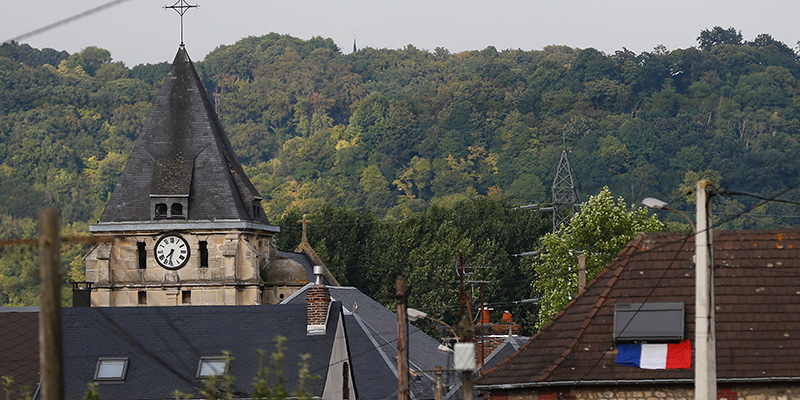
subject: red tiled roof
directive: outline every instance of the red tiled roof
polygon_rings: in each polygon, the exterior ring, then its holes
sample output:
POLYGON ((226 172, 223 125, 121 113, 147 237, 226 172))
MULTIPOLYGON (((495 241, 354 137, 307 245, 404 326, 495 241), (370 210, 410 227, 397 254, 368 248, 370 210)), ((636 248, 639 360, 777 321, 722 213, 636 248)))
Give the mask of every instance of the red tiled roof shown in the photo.
POLYGON ((38 312, 32 311, 26 311, 20 312, 3 310, 0 314, 0 376, 8 376, 14 380, 13 390, 18 393, 21 387, 26 387, 34 388, 39 382, 38 312))
MULTIPOLYGON (((615 303, 685 302, 686 338, 694 341, 694 237, 685 233, 647 233, 638 235, 569 305, 514 355, 490 371, 476 383, 484 389, 535 386, 549 384, 569 385, 616 381, 692 381, 694 370, 647 370, 617 365, 615 361, 616 351, 613 337, 614 307, 615 303)), ((717 353, 718 380, 800 379, 800 280, 800 231, 730 231, 715 232, 713 241, 715 272, 717 353)))

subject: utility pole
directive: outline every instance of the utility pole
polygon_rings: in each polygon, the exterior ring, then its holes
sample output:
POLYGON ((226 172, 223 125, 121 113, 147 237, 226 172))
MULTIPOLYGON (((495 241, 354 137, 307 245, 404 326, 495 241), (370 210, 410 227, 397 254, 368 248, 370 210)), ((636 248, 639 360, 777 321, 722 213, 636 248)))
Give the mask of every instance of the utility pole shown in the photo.
POLYGON ((458 271, 459 277, 460 299, 460 311, 459 318, 463 318, 464 314, 465 307, 466 297, 464 289, 464 272, 463 255, 463 251, 459 250, 459 260, 458 271))
POLYGON ((408 322, 407 307, 408 292, 405 280, 402 276, 398 276, 396 282, 397 325, 397 330, 398 372, 398 400, 409 400, 408 371, 408 333, 407 326, 408 322))
POLYGON ((40 279, 40 301, 39 326, 40 356, 42 384, 41 392, 43 400, 63 400, 63 347, 61 325, 61 296, 60 251, 60 231, 59 214, 57 209, 44 209, 39 211, 39 237, 40 279))
POLYGON ((462 386, 462 400, 474 400, 474 387, 473 374, 476 366, 474 336, 474 330, 471 319, 464 315, 458 325, 461 341, 455 344, 454 349, 454 368, 461 372, 462 386))
POLYGON ((444 390, 442 382, 442 374, 443 374, 441 366, 435 366, 435 400, 444 400, 444 390))
POLYGON ((707 180, 701 180, 697 182, 696 191, 697 204, 695 242, 696 275, 695 318, 695 400, 717 399, 715 331, 715 320, 712 240, 713 236, 710 221, 709 211, 711 204, 707 191, 712 188, 712 182, 707 180))

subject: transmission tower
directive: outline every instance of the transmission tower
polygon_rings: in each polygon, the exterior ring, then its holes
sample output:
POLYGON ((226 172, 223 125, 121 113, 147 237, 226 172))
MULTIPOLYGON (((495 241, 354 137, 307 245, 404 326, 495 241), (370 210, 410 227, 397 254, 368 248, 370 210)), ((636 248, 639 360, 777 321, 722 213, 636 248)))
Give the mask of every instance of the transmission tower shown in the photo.
POLYGON ((565 147, 561 156, 553 183, 552 190, 553 224, 553 232, 557 231, 562 225, 569 222, 574 214, 579 209, 579 200, 573 172, 570 165, 567 148, 565 147))

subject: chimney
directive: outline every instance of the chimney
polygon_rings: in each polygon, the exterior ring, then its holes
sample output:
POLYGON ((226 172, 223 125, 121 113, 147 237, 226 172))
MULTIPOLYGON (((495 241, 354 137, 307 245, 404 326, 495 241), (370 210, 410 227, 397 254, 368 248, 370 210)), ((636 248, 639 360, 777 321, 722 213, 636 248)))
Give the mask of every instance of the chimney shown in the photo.
POLYGON ((481 310, 479 321, 480 324, 488 324, 491 322, 490 319, 490 311, 494 310, 491 308, 489 308, 484 305, 481 310))
POLYGON ((513 320, 512 315, 510 311, 504 311, 503 315, 502 316, 502 322, 505 323, 513 323, 513 320))
POLYGON ((73 290, 73 307, 91 307, 91 300, 92 282, 72 282, 73 290))
POLYGON ((307 335, 309 336, 325 334, 331 300, 328 288, 323 283, 322 276, 324 272, 324 266, 314 266, 313 271, 316 278, 315 284, 309 287, 306 292, 307 300, 307 335))

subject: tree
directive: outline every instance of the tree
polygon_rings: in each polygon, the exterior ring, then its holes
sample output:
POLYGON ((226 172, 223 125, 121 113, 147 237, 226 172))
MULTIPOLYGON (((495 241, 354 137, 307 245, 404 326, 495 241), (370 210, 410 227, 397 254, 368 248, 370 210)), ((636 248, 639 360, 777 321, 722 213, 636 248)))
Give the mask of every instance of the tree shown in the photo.
POLYGON ((551 320, 571 299, 578 292, 577 283, 577 257, 580 252, 586 254, 587 281, 593 279, 637 233, 664 230, 665 226, 655 215, 649 215, 644 207, 627 207, 621 197, 615 201, 607 186, 600 193, 592 197, 573 218, 568 225, 564 225, 557 232, 544 235, 540 240, 543 253, 534 265, 538 278, 534 284, 535 294, 541 298, 538 327, 541 327, 551 320))
POLYGON ((714 46, 723 44, 732 45, 741 45, 743 38, 741 32, 732 27, 726 29, 716 26, 710 30, 707 29, 700 32, 700 34, 697 39, 701 49, 706 51, 711 49, 714 46))

